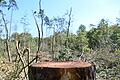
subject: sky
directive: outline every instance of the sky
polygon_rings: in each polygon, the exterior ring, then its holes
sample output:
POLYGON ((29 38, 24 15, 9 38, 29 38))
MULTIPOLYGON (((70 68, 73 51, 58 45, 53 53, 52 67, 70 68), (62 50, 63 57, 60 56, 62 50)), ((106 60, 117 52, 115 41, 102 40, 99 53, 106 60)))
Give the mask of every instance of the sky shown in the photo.
MULTIPOLYGON (((92 24, 97 25, 102 18, 103 20, 103 18, 107 20, 111 23, 115 23, 117 16, 119 19, 120 15, 120 0, 42 0, 42 7, 44 10, 45 14, 51 18, 64 15, 72 6, 72 21, 70 29, 71 32, 76 33, 80 24, 84 24, 87 28, 88 31, 91 27, 88 25, 92 24)), ((13 11, 13 15, 12 26, 13 27, 17 26, 17 28, 12 28, 13 33, 16 29, 18 33, 19 32, 23 32, 23 24, 20 23, 21 18, 25 16, 26 16, 26 22, 28 22, 29 23, 28 30, 33 36, 37 36, 37 31, 32 14, 33 11, 38 11, 38 4, 39 0, 16 0, 17 4, 19 9, 13 11)), ((8 15, 7 19, 10 19, 10 17, 9 17, 11 13, 12 12, 8 11, 5 13, 8 15)))

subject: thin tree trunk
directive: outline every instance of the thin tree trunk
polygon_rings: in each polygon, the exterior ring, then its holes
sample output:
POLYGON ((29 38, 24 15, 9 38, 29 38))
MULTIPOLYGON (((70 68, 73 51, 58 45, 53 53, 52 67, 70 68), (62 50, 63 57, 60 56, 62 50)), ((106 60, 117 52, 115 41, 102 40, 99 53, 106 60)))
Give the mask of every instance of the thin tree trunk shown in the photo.
POLYGON ((8 31, 7 24, 5 20, 3 12, 1 12, 2 16, 2 20, 3 20, 6 33, 6 37, 5 41, 6 49, 8 57, 9 62, 12 62, 10 50, 8 40, 8 31))
POLYGON ((43 45, 44 41, 43 36, 43 19, 41 17, 41 44, 42 42, 41 47, 42 52, 43 50, 43 45))
POLYGON ((40 50, 41 41, 40 40, 40 31, 39 26, 35 17, 34 14, 33 15, 35 22, 38 32, 38 48, 36 54, 36 61, 37 63, 38 55, 38 54, 40 50))
POLYGON ((55 28, 53 28, 53 32, 52 41, 52 48, 53 60, 55 56, 54 52, 55 40, 55 28))
POLYGON ((10 41, 11 29, 12 22, 13 10, 13 6, 12 8, 10 18, 10 23, 9 34, 9 39, 10 41))
POLYGON ((65 45, 68 49, 69 36, 69 31, 71 20, 71 16, 72 8, 70 8, 69 18, 67 30, 67 39, 65 43, 65 45))
POLYGON ((43 21, 44 13, 42 9, 41 8, 41 0, 39 0, 39 10, 41 17, 41 44, 42 42, 41 46, 41 50, 43 50, 43 42, 44 44, 43 36, 43 32, 44 34, 43 29, 43 21))

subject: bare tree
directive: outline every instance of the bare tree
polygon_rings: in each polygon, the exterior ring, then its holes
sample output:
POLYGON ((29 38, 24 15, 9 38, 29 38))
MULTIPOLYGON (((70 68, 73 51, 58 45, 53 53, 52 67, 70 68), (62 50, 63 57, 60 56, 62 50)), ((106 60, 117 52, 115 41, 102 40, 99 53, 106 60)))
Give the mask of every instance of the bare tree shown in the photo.
POLYGON ((6 47, 7 54, 8 56, 9 62, 12 62, 10 50, 8 40, 9 35, 8 37, 8 32, 7 23, 4 17, 3 11, 0 10, 1 16, 2 14, 2 19, 4 24, 6 35, 5 43, 6 47))
POLYGON ((14 7, 18 8, 15 0, 9 0, 9 3, 7 4, 6 0, 0 0, 0 4, 1 2, 0 6, 5 7, 9 10, 11 7, 12 9, 10 23, 10 32, 9 32, 7 27, 7 23, 4 17, 3 11, 1 9, 0 12, 2 16, 2 19, 4 24, 6 35, 5 43, 8 56, 9 62, 12 62, 10 50, 10 46, 8 42, 9 36, 10 38, 11 30, 11 25, 12 21, 13 7, 14 7))
POLYGON ((10 24, 9 33, 9 39, 10 41, 11 31, 12 21, 13 11, 13 7, 11 10, 10 20, 10 24))
MULTIPOLYGON (((45 10, 41 9, 41 0, 39 0, 39 11, 37 15, 34 15, 38 12, 35 11, 33 14, 34 19, 38 32, 38 49, 36 55, 36 56, 38 59, 38 53, 40 52, 40 48, 43 52, 43 45, 44 41, 43 37, 44 35, 42 34, 44 33, 43 30, 44 19, 46 23, 46 17, 48 16, 45 16, 44 11, 45 10), (40 30, 39 25, 37 21, 36 16, 41 19, 41 26, 40 24, 41 29, 40 30)), ((36 60, 37 63, 37 59, 36 58, 36 60)))
MULTIPOLYGON (((41 0, 39 0, 39 13, 41 20, 41 43, 45 42, 43 40, 43 35, 44 31, 43 33, 43 27, 44 15, 44 11, 41 7, 41 0)), ((41 44, 41 50, 43 50, 43 44, 41 44)))
POLYGON ((40 50, 41 41, 40 38, 40 31, 39 26, 35 17, 36 12, 34 12, 33 15, 35 22, 38 32, 38 48, 36 54, 36 61, 37 63, 38 55, 38 54, 40 50))
POLYGON ((65 42, 65 46, 68 48, 69 36, 69 30, 71 23, 70 25, 71 21, 71 18, 72 8, 70 8, 70 12, 68 16, 69 16, 69 18, 67 30, 67 38, 65 42))

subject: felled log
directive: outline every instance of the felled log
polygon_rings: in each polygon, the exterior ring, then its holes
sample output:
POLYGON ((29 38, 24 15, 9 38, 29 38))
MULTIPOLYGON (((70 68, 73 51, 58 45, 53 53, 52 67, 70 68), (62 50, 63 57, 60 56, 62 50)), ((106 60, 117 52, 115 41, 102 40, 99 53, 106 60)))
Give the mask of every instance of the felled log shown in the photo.
POLYGON ((95 73, 96 69, 95 71, 95 65, 91 64, 87 62, 77 61, 72 62, 74 61, 69 62, 71 61, 67 62, 41 62, 33 64, 31 66, 30 65, 28 70, 29 76, 29 80, 96 80, 95 77, 96 77, 95 75, 96 71, 95 73))

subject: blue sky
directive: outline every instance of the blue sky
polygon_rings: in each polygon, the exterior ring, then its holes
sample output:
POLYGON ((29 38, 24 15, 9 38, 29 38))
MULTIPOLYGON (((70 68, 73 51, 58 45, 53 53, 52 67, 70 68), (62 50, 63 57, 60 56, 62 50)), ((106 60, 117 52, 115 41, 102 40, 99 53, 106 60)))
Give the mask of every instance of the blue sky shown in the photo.
MULTIPOLYGON (((116 19, 116 17, 120 17, 120 0, 42 0, 42 8, 44 8, 45 12, 50 18, 64 15, 67 11, 68 10, 72 7, 72 21, 73 21, 70 29, 71 32, 75 33, 78 28, 80 24, 84 24, 87 28, 88 31, 90 29, 89 24, 98 24, 101 19, 103 18, 109 20, 112 24, 112 22, 115 23, 116 19)), ((33 19, 32 12, 33 11, 37 11, 38 9, 38 4, 39 0, 16 0, 16 1, 18 5, 19 9, 14 11, 13 22, 12 26, 15 27, 13 26, 17 25, 17 31, 19 32, 23 32, 23 26, 24 25, 20 24, 20 20, 25 14, 27 18, 27 20, 30 23, 29 28, 29 32, 32 33, 33 36, 37 36, 37 32, 35 24, 33 19)), ((11 11, 7 12, 10 17, 10 12, 11 11)), ((14 32, 14 29, 13 30, 14 32)))

